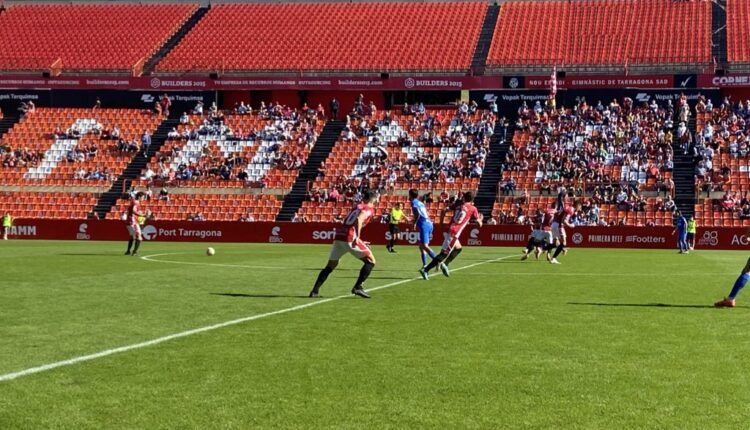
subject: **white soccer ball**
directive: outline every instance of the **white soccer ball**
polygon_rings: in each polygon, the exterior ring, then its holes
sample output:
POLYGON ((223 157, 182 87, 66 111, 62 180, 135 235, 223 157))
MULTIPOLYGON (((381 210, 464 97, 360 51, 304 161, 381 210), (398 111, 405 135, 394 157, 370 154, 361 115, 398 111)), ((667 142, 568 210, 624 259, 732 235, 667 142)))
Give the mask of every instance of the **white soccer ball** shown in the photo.
POLYGON ((207 256, 211 256, 215 255, 215 249, 211 247, 208 247, 206 251, 207 256))

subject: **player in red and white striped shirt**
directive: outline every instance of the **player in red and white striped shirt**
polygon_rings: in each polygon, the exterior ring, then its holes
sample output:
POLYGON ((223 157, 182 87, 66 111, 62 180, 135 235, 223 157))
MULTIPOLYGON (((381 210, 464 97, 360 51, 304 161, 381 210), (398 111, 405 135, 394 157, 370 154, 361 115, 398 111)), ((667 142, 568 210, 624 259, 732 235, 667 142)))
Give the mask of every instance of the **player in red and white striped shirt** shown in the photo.
MULTIPOLYGON (((422 276, 425 280, 429 279, 429 271, 439 266, 446 277, 451 275, 448 266, 462 251, 462 247, 459 240, 462 232, 472 219, 477 221, 478 225, 482 227, 482 216, 473 204, 474 196, 472 192, 465 192, 461 200, 457 201, 451 209, 454 213, 448 231, 444 233, 444 240, 441 252, 425 267, 419 271, 422 276)), ((444 211, 441 215, 441 223, 444 216, 444 211)))
POLYGON ((363 298, 370 298, 363 286, 364 281, 368 278, 376 263, 374 256, 367 243, 361 239, 361 230, 373 219, 375 212, 373 204, 378 202, 379 196, 375 191, 365 191, 362 202, 352 209, 344 220, 342 225, 336 227, 335 234, 327 266, 321 270, 309 297, 319 297, 319 290, 330 274, 337 266, 341 257, 348 253, 361 260, 363 264, 358 278, 350 293, 363 298))
POLYGON ((141 229, 140 220, 145 214, 141 209, 141 202, 146 195, 142 192, 138 192, 131 200, 127 212, 127 216, 126 220, 127 224, 127 229, 130 237, 125 255, 137 256, 138 251, 143 238, 141 229))

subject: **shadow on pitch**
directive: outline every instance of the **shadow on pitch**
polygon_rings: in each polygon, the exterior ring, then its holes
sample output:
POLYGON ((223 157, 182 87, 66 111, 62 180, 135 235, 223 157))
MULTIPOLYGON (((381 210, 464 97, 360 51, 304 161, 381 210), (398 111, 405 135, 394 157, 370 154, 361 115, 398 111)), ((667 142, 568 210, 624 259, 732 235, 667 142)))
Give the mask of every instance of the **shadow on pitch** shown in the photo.
POLYGON ((211 295, 224 296, 228 297, 243 298, 305 298, 309 297, 306 295, 288 295, 266 294, 256 294, 234 293, 208 293, 211 295))
POLYGON ((110 254, 102 253, 61 253, 57 255, 66 256, 84 256, 91 257, 89 256, 107 257, 120 256, 124 256, 124 253, 120 254, 116 254, 108 253, 110 254))
MULTIPOLYGON (((714 305, 701 305, 679 304, 651 303, 620 303, 582 302, 569 302, 566 304, 573 305, 593 306, 612 307, 645 307, 668 308, 699 308, 714 309, 714 305)), ((739 308, 748 308, 745 306, 736 306, 739 308)))

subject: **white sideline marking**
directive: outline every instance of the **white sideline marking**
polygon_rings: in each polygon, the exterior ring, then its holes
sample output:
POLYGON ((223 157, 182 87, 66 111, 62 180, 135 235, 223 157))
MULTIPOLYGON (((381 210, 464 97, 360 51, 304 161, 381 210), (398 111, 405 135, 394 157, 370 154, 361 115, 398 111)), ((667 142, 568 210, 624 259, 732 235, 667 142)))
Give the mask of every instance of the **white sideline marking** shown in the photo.
POLYGON ((168 263, 172 264, 193 265, 238 268, 260 269, 281 270, 290 270, 286 267, 268 266, 237 265, 235 264, 207 263, 195 262, 189 262, 169 260, 157 260, 152 258, 154 257, 185 254, 187 253, 163 253, 159 254, 154 254, 140 257, 140 259, 151 262, 168 263))
MULTIPOLYGON (((62 367, 76 364, 120 353, 152 346, 169 341, 251 321, 300 310, 350 297, 351 293, 324 299, 315 300, 304 304, 265 313, 250 316, 202 327, 161 337, 150 340, 77 357, 0 375, 0 382, 9 381, 22 377, 62 367)), ((515 254, 482 261, 450 270, 455 272, 485 264, 519 256, 515 254)), ((393 287, 421 279, 421 277, 410 278, 368 289, 368 291, 375 291, 393 287)))

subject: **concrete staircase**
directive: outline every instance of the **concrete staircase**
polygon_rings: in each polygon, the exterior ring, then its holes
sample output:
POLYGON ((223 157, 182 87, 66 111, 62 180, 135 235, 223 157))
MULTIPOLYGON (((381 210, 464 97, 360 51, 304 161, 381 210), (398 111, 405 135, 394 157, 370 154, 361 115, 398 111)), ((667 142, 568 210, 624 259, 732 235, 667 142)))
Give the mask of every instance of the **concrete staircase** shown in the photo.
POLYGON ((487 11, 474 53, 471 64, 471 70, 473 75, 483 75, 485 70, 487 57, 491 44, 495 28, 499 14, 500 8, 497 4, 491 4, 487 11))
POLYGON ((5 117, 1 119, 0 120, 0 139, 7 132, 18 122, 20 118, 18 117, 5 117))
POLYGON ((133 180, 138 179, 148 162, 160 149, 167 140, 167 134, 173 127, 177 127, 179 123, 179 119, 167 119, 161 123, 152 136, 152 142, 147 151, 138 153, 131 161, 112 185, 110 189, 101 195, 94 209, 94 213, 101 219, 105 218, 106 214, 110 212, 112 207, 116 204, 118 199, 122 197, 124 192, 130 185, 133 180))
POLYGON ((514 131, 514 126, 511 122, 507 128, 498 120, 495 126, 494 133, 491 139, 489 153, 485 163, 484 171, 478 187, 477 196, 475 200, 477 208, 486 218, 491 216, 493 207, 497 197, 497 187, 502 175, 502 164, 511 145, 514 131))
MULTIPOLYGON (((696 201, 695 190, 695 182, 694 175, 695 167, 692 155, 683 153, 681 149, 677 148, 674 158, 673 180, 675 184, 675 202, 679 210, 686 216, 693 216, 696 201)), ((688 123, 688 128, 691 138, 691 148, 696 130, 696 121, 693 116, 688 123)))
POLYGON ((143 73, 145 75, 150 75, 154 70, 159 61, 160 61, 176 46, 177 46, 187 33, 193 29, 194 27, 210 9, 210 5, 199 7, 188 19, 178 31, 173 34, 160 48, 152 57, 147 60, 144 66, 143 73))
POLYGON ((345 122, 339 121, 329 120, 326 124, 318 138, 316 143, 309 155, 306 164, 301 170, 290 192, 286 195, 282 206, 276 219, 278 221, 291 221, 296 213, 300 208, 306 196, 308 183, 314 180, 321 162, 327 158, 338 139, 345 126, 345 122))

